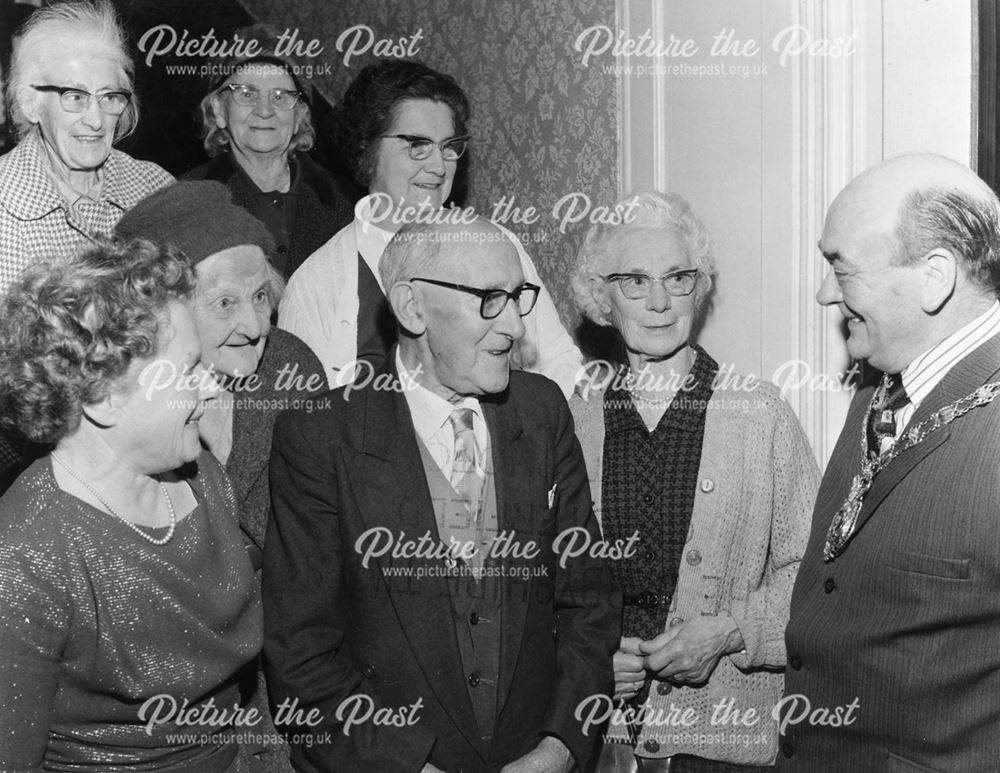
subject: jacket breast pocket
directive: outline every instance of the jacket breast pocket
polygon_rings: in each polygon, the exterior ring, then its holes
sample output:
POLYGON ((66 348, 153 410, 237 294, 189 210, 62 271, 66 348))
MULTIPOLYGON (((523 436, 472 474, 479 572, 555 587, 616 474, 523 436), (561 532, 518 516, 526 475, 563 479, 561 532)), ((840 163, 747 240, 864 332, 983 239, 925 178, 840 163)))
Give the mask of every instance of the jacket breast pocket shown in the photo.
POLYGON ((895 754, 888 752, 887 756, 886 773, 942 773, 939 769, 927 766, 912 761, 895 754))
POLYGON ((891 570, 942 579, 951 580, 967 580, 970 574, 972 558, 949 558, 905 552, 901 552, 888 560, 887 566, 891 570))

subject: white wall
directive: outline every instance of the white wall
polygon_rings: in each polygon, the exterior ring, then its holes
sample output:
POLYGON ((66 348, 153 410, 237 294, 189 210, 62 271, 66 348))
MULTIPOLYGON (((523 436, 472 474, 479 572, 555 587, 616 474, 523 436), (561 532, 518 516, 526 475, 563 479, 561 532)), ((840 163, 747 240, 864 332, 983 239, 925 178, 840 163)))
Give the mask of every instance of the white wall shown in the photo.
POLYGON ((903 153, 923 151, 940 153, 968 164, 970 160, 972 115, 973 105, 973 0, 883 0, 884 97, 883 151, 886 158, 903 153))
POLYGON ((714 234, 719 275, 715 307, 699 340, 720 363, 773 380, 776 375, 812 376, 811 384, 787 392, 821 461, 827 459, 841 427, 851 393, 839 387, 838 376, 849 368, 837 310, 822 310, 813 299, 826 266, 816 248, 826 208, 843 185, 861 170, 901 151, 933 150, 968 162, 970 142, 972 0, 622 0, 619 19, 627 38, 638 39, 648 28, 654 41, 693 41, 697 54, 621 57, 618 63, 647 66, 644 74, 622 72, 622 191, 657 188, 685 195, 714 234), (732 30, 733 39, 758 44, 751 57, 710 50, 722 29, 732 30))

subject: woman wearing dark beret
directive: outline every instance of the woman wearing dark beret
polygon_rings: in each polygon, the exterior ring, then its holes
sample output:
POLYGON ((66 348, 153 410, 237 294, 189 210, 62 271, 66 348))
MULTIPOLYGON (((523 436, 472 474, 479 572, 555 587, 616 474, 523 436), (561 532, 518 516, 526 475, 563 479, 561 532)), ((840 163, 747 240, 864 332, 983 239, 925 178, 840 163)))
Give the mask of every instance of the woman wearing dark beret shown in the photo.
POLYGON ((118 238, 143 238, 180 249, 193 264, 196 279, 191 308, 202 344, 202 363, 222 389, 200 422, 201 441, 224 464, 233 482, 240 508, 241 525, 255 547, 262 547, 270 503, 267 470, 274 421, 280 411, 294 406, 297 400, 326 387, 320 364, 309 348, 295 336, 271 325, 271 317, 283 291, 283 281, 268 260, 275 246, 264 224, 231 202, 227 188, 215 182, 180 182, 154 193, 127 213, 115 229, 118 238))
MULTIPOLYGON (((306 345, 290 333, 271 326, 270 319, 284 286, 281 277, 267 261, 275 246, 264 224, 230 201, 229 190, 217 182, 180 182, 161 190, 142 201, 119 222, 117 232, 121 238, 140 237, 181 249, 195 268, 195 288, 189 303, 202 346, 201 362, 220 389, 218 397, 209 404, 198 426, 202 442, 224 466, 232 481, 247 549, 257 569, 259 565, 270 505, 268 468, 273 427, 278 414, 326 385, 319 361, 306 345)), ((262 719, 244 735, 245 747, 260 772, 291 773, 287 749, 271 725, 262 673, 258 668, 252 703, 262 719)))

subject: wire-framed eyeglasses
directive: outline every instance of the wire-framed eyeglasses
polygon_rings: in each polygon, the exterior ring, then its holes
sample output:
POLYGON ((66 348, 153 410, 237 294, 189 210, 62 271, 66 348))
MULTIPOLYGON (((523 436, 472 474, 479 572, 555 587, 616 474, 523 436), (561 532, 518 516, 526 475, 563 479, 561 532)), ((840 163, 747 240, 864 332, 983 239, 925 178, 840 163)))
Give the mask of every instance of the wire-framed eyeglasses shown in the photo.
POLYGON ((518 315, 523 317, 530 313, 534 307, 541 287, 530 283, 525 283, 511 292, 501 289, 484 289, 432 279, 413 277, 409 281, 420 281, 439 286, 472 294, 481 299, 480 312, 481 317, 487 320, 496 318, 504 311, 509 300, 513 300, 517 305, 518 315))
POLYGON ((302 96, 300 91, 277 88, 272 88, 263 92, 255 86, 236 83, 228 83, 222 88, 228 88, 235 103, 240 106, 247 107, 256 107, 260 102, 262 94, 267 94, 271 106, 278 110, 291 110, 302 96))
POLYGON ((470 139, 469 135, 454 137, 437 142, 430 138, 418 135, 398 134, 387 134, 380 137, 401 139, 408 143, 408 150, 410 158, 415 161, 421 161, 427 159, 436 147, 440 149, 443 159, 447 161, 456 161, 465 153, 470 139))
POLYGON ((81 89, 51 85, 36 85, 32 84, 31 88, 44 93, 55 93, 59 95, 59 102, 62 109, 71 113, 82 113, 90 107, 92 100, 96 100, 100 111, 108 115, 119 116, 124 112, 132 98, 132 93, 128 91, 103 91, 95 94, 81 89))
POLYGON ((622 293, 626 298, 635 300, 647 298, 652 291, 655 282, 662 282, 667 293, 677 297, 686 296, 692 293, 695 288, 699 271, 698 269, 687 269, 672 272, 656 277, 643 273, 617 273, 601 276, 604 281, 610 283, 617 283, 622 293))

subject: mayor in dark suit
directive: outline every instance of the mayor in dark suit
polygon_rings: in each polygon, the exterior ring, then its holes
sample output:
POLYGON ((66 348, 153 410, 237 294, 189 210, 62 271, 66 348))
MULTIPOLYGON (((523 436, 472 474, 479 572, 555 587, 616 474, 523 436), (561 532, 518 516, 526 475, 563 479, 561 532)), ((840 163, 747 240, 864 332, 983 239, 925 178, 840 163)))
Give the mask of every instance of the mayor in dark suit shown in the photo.
POLYGON ((777 764, 782 771, 915 771, 994 772, 1000 764, 1000 399, 1000 305, 996 300, 1000 262, 1000 204, 991 189, 966 167, 939 156, 917 155, 895 158, 856 177, 832 203, 819 246, 831 269, 817 294, 820 304, 837 306, 846 319, 849 354, 886 374, 876 388, 861 389, 854 399, 819 491, 811 537, 794 589, 786 638, 789 664, 779 722, 784 734, 777 764))
POLYGON ((407 225, 395 236, 379 266, 400 331, 400 341, 379 373, 362 373, 355 383, 315 400, 306 411, 283 415, 277 422, 271 467, 272 515, 265 544, 264 581, 268 672, 275 722, 291 739, 293 764, 303 771, 563 772, 585 766, 599 731, 585 707, 613 690, 612 658, 620 632, 620 596, 611 586, 589 493, 587 475, 566 402, 556 384, 539 375, 510 371, 510 357, 539 291, 525 282, 514 246, 498 228, 482 219, 467 225, 407 225))

